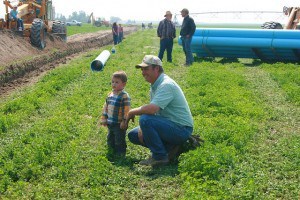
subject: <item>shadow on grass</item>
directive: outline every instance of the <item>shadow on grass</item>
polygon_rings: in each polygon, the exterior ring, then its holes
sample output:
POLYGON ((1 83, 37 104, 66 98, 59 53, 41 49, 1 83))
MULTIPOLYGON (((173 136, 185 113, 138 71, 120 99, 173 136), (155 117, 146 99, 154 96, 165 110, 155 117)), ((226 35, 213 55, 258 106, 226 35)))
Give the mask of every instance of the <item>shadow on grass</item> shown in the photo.
POLYGON ((274 64, 280 62, 281 62, 285 64, 289 63, 296 64, 300 64, 299 61, 293 61, 295 62, 290 61, 278 60, 266 60, 241 58, 223 58, 205 57, 194 57, 194 59, 195 63, 208 62, 214 62, 224 64, 236 63, 240 63, 247 67, 257 67, 263 64, 274 64))
POLYGON ((165 176, 173 177, 177 175, 178 173, 178 162, 179 161, 175 160, 164 166, 157 166, 155 167, 138 165, 141 160, 141 159, 134 158, 130 156, 119 156, 110 151, 108 151, 106 155, 107 158, 114 166, 119 167, 126 168, 138 175, 145 176, 151 179, 156 179, 165 176))
POLYGON ((144 175, 145 176, 151 179, 156 179, 165 176, 173 177, 177 175, 178 175, 178 163, 171 163, 165 166, 150 167, 146 166, 147 167, 141 166, 140 167, 145 169, 143 171, 145 172, 144 175))

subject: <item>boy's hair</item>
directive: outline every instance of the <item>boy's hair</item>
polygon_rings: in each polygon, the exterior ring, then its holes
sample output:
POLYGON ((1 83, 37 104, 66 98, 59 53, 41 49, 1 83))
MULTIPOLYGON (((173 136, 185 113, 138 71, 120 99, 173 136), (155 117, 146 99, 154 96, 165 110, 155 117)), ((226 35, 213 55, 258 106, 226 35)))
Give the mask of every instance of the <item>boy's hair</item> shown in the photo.
POLYGON ((113 73, 112 77, 114 78, 118 78, 124 83, 128 82, 127 81, 127 76, 125 72, 123 71, 117 71, 113 73))

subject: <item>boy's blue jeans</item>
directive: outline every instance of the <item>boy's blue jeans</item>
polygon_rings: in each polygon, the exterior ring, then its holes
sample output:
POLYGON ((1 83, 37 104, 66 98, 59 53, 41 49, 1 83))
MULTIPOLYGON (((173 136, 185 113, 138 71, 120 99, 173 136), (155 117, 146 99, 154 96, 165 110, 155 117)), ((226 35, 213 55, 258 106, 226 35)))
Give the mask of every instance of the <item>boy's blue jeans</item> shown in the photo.
POLYGON ((108 126, 107 145, 111 148, 113 149, 116 154, 126 154, 126 142, 125 138, 126 134, 126 130, 124 130, 120 129, 120 124, 114 124, 112 125, 108 125, 108 126))
POLYGON ((139 142, 138 135, 138 131, 139 127, 132 129, 128 134, 129 139, 132 143, 148 147, 151 150, 153 159, 159 160, 168 158, 168 151, 173 147, 177 145, 183 144, 189 137, 192 133, 193 129, 194 128, 185 126, 181 126, 163 117, 155 115, 141 115, 139 122, 143 135, 143 140, 145 145, 139 142))
POLYGON ((194 61, 193 55, 191 49, 191 45, 192 37, 187 38, 183 36, 181 37, 182 41, 183 50, 186 56, 186 64, 188 64, 189 65, 193 63, 194 61))

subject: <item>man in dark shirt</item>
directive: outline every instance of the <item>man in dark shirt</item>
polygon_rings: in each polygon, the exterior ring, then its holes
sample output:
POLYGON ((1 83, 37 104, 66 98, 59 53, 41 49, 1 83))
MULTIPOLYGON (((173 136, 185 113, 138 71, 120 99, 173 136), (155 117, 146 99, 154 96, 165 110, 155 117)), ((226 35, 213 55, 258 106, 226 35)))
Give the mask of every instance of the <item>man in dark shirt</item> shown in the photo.
POLYGON ((172 13, 169 11, 167 11, 164 17, 166 18, 160 22, 159 25, 157 29, 157 34, 159 38, 160 36, 160 48, 158 57, 159 57, 161 61, 163 59, 164 51, 167 50, 167 60, 168 62, 172 62, 172 54, 173 44, 173 40, 176 36, 176 32, 174 23, 171 21, 172 17, 172 13))
POLYGON ((186 61, 185 66, 191 66, 194 60, 193 55, 191 49, 191 45, 192 37, 195 31, 196 27, 196 26, 193 19, 190 16, 189 18, 189 13, 188 9, 184 8, 183 10, 182 8, 181 14, 184 19, 182 25, 180 33, 182 42, 183 50, 185 54, 186 58, 186 61))

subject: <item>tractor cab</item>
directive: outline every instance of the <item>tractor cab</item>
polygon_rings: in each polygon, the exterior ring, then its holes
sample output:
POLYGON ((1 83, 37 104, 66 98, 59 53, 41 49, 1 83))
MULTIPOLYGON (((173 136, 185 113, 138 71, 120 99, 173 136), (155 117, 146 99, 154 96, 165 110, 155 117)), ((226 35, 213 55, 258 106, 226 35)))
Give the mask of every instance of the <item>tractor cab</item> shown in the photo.
POLYGON ((66 40, 66 28, 64 22, 57 21, 53 21, 54 15, 54 10, 52 4, 52 0, 28 0, 18 1, 17 5, 12 5, 9 0, 4 0, 3 2, 5 6, 5 19, 0 20, 0 29, 7 29, 15 31, 19 31, 17 26, 18 22, 17 20, 13 20, 10 16, 10 10, 8 9, 13 9, 14 6, 17 6, 17 16, 18 20, 22 20, 23 26, 24 28, 21 30, 24 37, 30 38, 31 44, 39 48, 44 49, 46 45, 45 39, 47 33, 51 33, 59 36, 64 40, 66 40))

